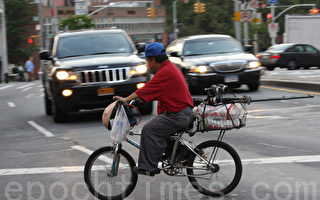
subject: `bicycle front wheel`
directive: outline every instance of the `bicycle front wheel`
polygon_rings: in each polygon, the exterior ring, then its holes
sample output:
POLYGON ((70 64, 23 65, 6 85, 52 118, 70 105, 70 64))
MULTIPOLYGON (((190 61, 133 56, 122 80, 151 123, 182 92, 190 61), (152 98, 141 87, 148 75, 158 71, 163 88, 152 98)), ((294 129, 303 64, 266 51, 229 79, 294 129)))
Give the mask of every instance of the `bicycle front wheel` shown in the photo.
POLYGON ((189 180, 193 187, 201 193, 206 195, 215 196, 222 196, 232 191, 238 184, 241 178, 242 172, 242 164, 239 156, 235 150, 229 145, 223 142, 219 141, 207 141, 198 145, 197 147, 202 156, 205 160, 209 161, 209 166, 201 159, 193 154, 189 157, 187 172, 189 180))
POLYGON ((112 169, 114 154, 113 147, 104 147, 97 150, 92 154, 91 154, 86 163, 84 171, 84 176, 86 184, 90 192, 96 197, 101 200, 118 200, 123 199, 129 195, 133 190, 136 185, 138 176, 134 173, 132 169, 136 165, 133 159, 125 150, 119 149, 118 153, 120 157, 119 162, 118 173, 113 176, 112 169))

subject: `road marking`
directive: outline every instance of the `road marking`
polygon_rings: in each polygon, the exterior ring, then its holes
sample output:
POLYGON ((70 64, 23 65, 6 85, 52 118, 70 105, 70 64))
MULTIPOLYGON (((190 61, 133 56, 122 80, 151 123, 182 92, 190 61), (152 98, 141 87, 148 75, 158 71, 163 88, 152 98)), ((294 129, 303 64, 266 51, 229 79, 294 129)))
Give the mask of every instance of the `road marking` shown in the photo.
POLYGON ((284 146, 270 144, 264 143, 259 143, 259 144, 272 147, 277 148, 288 148, 284 146))
POLYGON ((265 86, 259 86, 266 89, 268 89, 277 90, 289 92, 299 93, 306 94, 320 95, 320 93, 312 92, 307 92, 295 90, 285 89, 273 87, 265 86))
MULTIPOLYGON (((94 151, 91 150, 79 145, 75 145, 70 147, 76 150, 80 151, 89 155, 91 155, 94 151)), ((107 163, 107 164, 111 164, 113 163, 113 159, 106 157, 107 156, 100 155, 98 159, 107 163)), ((120 163, 119 166, 120 167, 125 167, 125 165, 120 163)))
MULTIPOLYGON (((64 166, 62 167, 52 167, 30 168, 26 168, 4 169, 0 169, 0 176, 17 175, 24 175, 41 174, 62 173, 79 172, 83 172, 84 170, 84 166, 64 166)), ((308 155, 304 156, 297 156, 279 157, 275 157, 251 159, 246 159, 242 160, 242 164, 247 165, 251 165, 272 164, 276 164, 299 163, 307 163, 320 162, 320 155, 308 155)), ((98 170, 105 170, 106 165, 94 165, 93 170, 97 171, 98 170)), ((228 161, 229 160, 224 160, 219 163, 224 164, 226 165, 232 162, 228 161)), ((121 166, 120 164, 120 167, 125 168, 129 165, 125 165, 121 166)))
POLYGON ((28 121, 29 124, 37 130, 43 134, 47 137, 54 137, 54 135, 49 131, 44 128, 36 123, 37 122, 32 121, 28 121))
POLYGON ((25 85, 24 85, 17 88, 17 89, 21 89, 34 85, 34 83, 30 83, 25 85))
POLYGON ((16 107, 16 105, 12 102, 8 102, 8 106, 14 108, 12 107, 16 107))
POLYGON ((22 91, 26 91, 32 89, 32 87, 29 87, 22 89, 22 91))
POLYGON ((0 87, 0 90, 12 87, 15 85, 6 85, 8 86, 0 87))

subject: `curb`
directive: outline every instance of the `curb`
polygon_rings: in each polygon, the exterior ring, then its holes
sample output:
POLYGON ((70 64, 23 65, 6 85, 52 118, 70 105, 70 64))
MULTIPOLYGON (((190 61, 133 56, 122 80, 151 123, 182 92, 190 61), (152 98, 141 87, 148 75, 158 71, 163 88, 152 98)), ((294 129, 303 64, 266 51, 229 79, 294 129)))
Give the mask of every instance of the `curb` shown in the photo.
POLYGON ((311 82, 299 81, 281 80, 262 79, 261 79, 260 81, 261 85, 276 86, 286 87, 291 88, 298 89, 309 90, 313 91, 320 92, 320 82, 311 82))

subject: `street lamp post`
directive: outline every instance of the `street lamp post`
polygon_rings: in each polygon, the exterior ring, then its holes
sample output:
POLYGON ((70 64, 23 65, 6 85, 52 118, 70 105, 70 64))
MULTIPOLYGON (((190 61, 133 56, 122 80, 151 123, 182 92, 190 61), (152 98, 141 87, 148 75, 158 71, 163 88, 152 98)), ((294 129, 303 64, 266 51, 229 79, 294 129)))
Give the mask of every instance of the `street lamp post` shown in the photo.
POLYGON ((174 34, 174 38, 173 38, 174 40, 177 39, 177 31, 178 33, 177 26, 177 16, 176 1, 178 0, 174 0, 173 3, 173 27, 174 31, 173 29, 174 34))
MULTIPOLYGON (((0 71, 0 84, 4 76, 4 74, 8 75, 8 65, 7 48, 7 44, 6 29, 5 12, 5 8, 4 1, 2 0, 0 0, 0 40, 2 41, 0 44, 0 54, 2 65, 0 71)), ((8 82, 8 78, 6 75, 5 80, 5 82, 8 82)))

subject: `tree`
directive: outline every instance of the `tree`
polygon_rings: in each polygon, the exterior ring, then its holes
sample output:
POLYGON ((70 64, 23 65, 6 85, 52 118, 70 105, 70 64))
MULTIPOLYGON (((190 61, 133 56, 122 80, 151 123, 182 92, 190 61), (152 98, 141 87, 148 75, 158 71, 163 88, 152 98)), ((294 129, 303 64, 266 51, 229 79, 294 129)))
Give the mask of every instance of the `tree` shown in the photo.
POLYGON ((91 28, 95 25, 92 22, 92 18, 88 17, 85 15, 77 15, 75 16, 71 16, 67 18, 63 19, 59 22, 59 26, 61 30, 73 30, 86 29, 91 28))
POLYGON ((9 63, 15 63, 23 62, 30 56, 32 51, 32 47, 28 46, 27 42, 29 35, 29 26, 33 24, 32 18, 33 16, 33 12, 34 7, 31 5, 29 0, 5 0, 6 23, 7 33, 8 58, 9 63))

